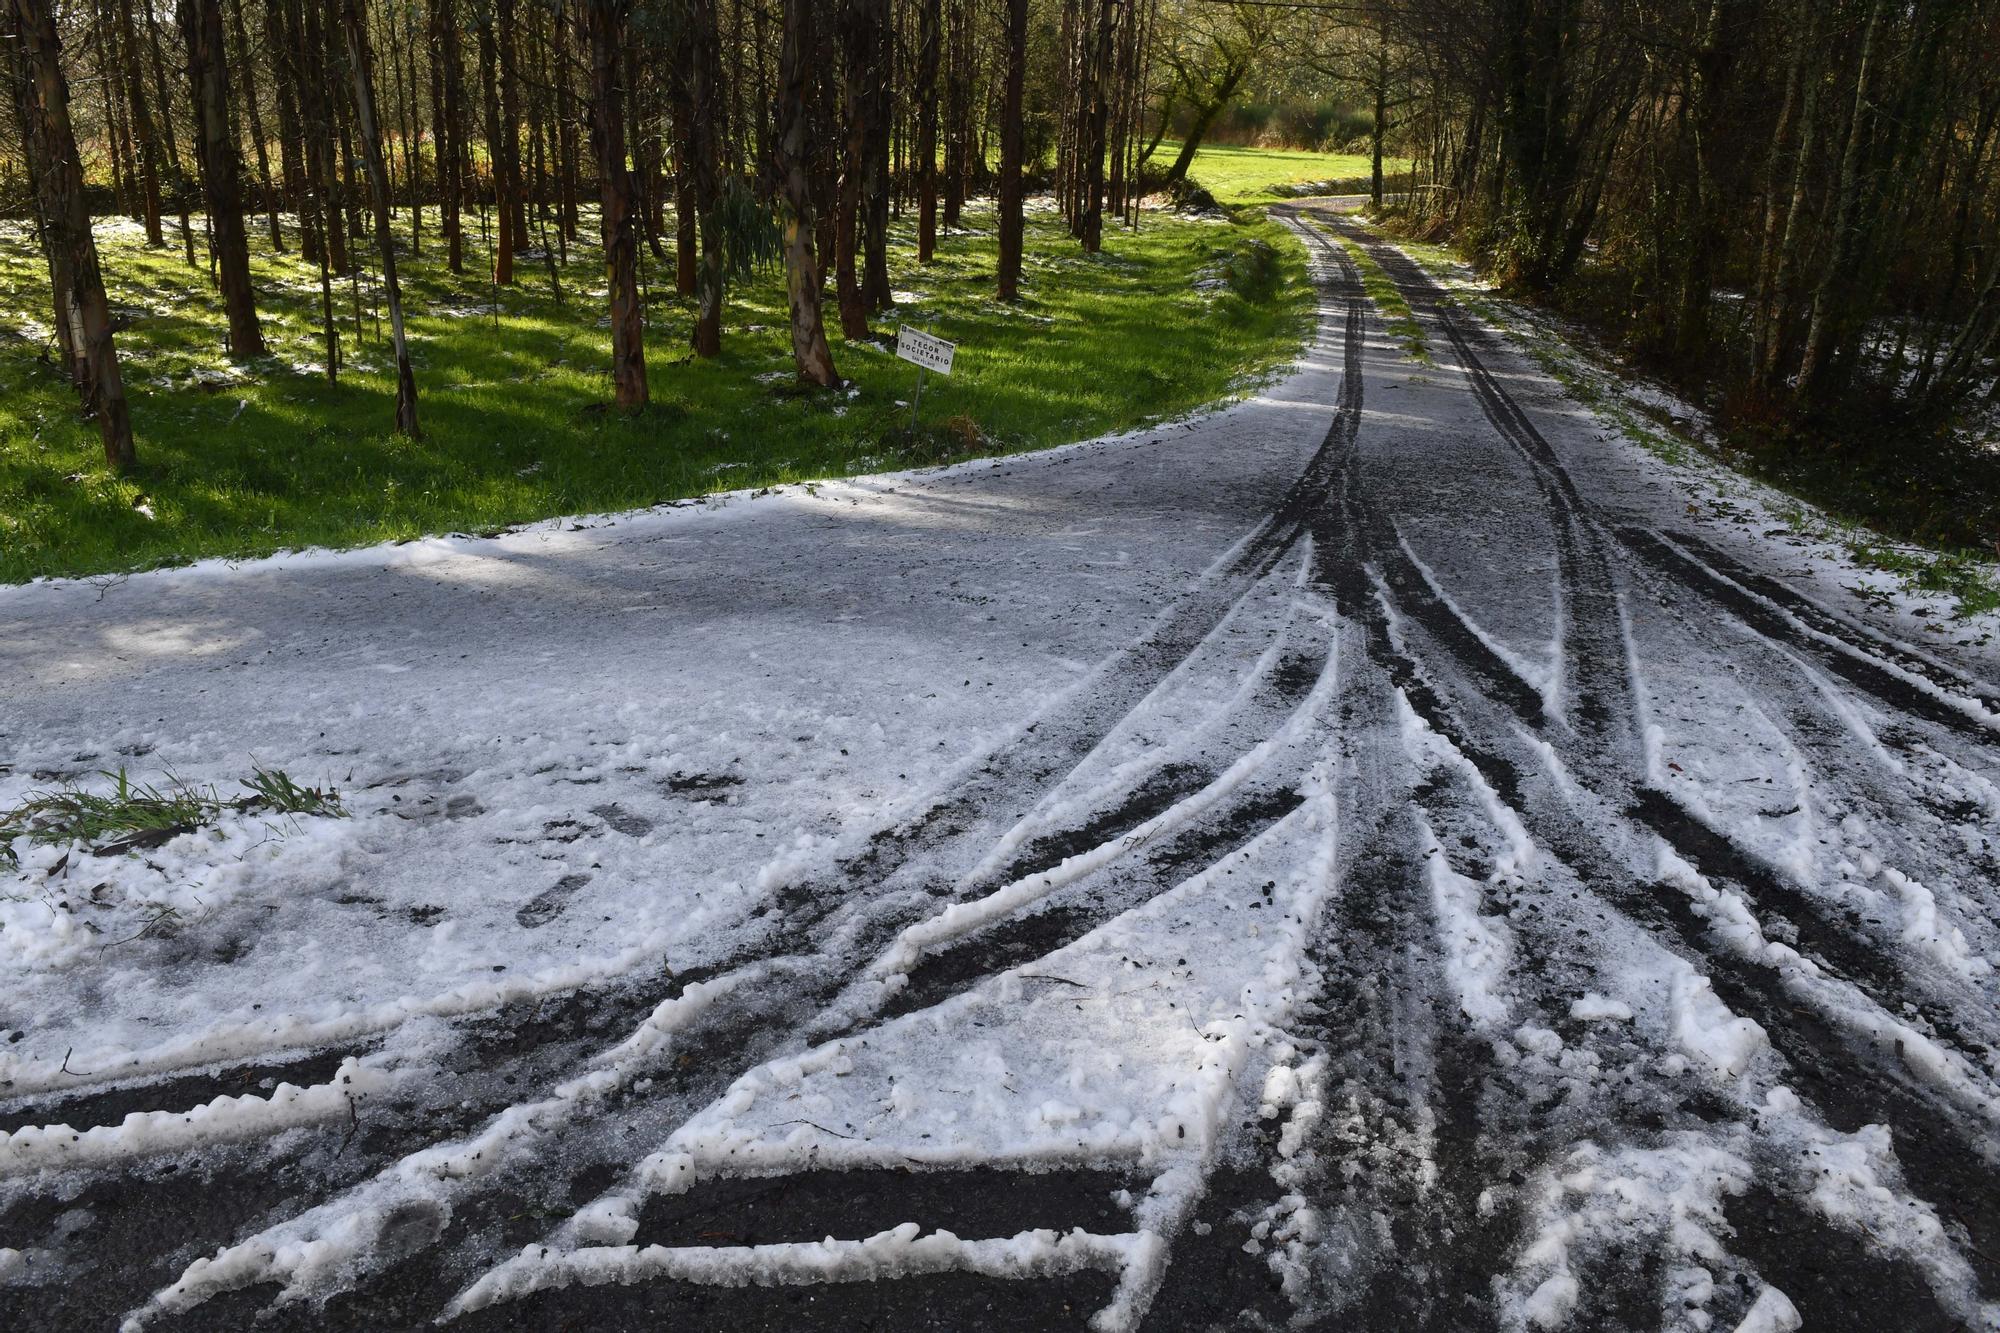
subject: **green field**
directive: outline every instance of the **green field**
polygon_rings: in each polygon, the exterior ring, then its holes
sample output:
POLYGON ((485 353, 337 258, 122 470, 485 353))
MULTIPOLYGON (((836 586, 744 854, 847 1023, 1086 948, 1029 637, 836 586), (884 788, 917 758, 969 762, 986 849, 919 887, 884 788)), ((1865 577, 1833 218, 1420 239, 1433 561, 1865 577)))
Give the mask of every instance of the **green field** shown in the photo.
MULTIPOLYGON (((1252 205, 1269 203, 1292 197, 1277 187, 1331 181, 1340 185, 1334 192, 1366 192, 1370 173, 1370 158, 1366 155, 1208 145, 1199 149, 1188 173, 1225 205, 1252 205)), ((1165 170, 1179 152, 1179 144, 1169 141, 1158 146, 1149 169, 1165 170)), ((1400 159, 1384 158, 1385 179, 1408 166, 1400 159)))
POLYGON ((74 393, 49 359, 48 276, 24 225, 5 223, 0 246, 0 581, 136 570, 211 556, 248 557, 302 546, 349 546, 451 531, 485 531, 562 514, 638 507, 719 490, 801 481, 1042 447, 1168 417, 1234 393, 1295 353, 1311 321, 1301 252, 1283 229, 1252 214, 1228 225, 1147 214, 1136 234, 1107 226, 1102 254, 1087 257, 1048 214, 1030 214, 1022 303, 1009 308, 991 299, 996 246, 990 209, 968 208, 966 233, 945 239, 933 266, 918 266, 909 224, 895 225, 890 260, 901 309, 876 321, 878 335, 909 318, 960 344, 956 373, 925 388, 922 429, 908 430, 915 369, 876 346, 845 343, 827 303, 836 367, 855 384, 837 393, 799 394, 793 384, 782 273, 770 271, 730 291, 723 356, 709 363, 686 358, 691 309, 654 260, 646 276, 652 407, 630 420, 610 410, 601 258, 594 244, 572 246, 559 306, 539 258, 519 263, 515 288, 495 294, 482 253, 469 254, 464 278, 446 271, 429 216, 422 257, 401 260, 425 436, 415 443, 392 435, 393 358, 365 285, 358 339, 349 284, 335 287, 347 366, 336 386, 321 374, 318 276, 295 255, 275 256, 254 225, 252 266, 272 356, 234 367, 221 354, 221 301, 177 249, 148 250, 133 225, 102 223, 100 242, 138 444, 139 468, 122 479, 105 471, 94 425, 79 420, 74 393))

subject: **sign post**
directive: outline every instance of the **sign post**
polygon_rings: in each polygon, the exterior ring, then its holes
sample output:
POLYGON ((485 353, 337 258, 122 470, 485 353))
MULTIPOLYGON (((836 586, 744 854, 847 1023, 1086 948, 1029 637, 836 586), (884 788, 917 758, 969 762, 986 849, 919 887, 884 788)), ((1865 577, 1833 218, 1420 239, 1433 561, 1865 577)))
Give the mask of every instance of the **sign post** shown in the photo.
POLYGON ((918 366, 915 394, 912 406, 911 427, 916 427, 926 372, 931 371, 951 375, 956 345, 904 324, 898 328, 896 356, 918 366))

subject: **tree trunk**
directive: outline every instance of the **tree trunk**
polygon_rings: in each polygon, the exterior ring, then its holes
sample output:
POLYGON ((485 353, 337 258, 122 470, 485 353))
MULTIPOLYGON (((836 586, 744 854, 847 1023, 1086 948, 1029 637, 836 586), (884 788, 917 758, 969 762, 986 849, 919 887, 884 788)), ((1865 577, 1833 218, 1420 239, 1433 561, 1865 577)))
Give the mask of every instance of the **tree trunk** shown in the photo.
POLYGON ((69 325, 74 345, 83 351, 85 407, 98 421, 106 462, 116 472, 128 471, 135 459, 131 424, 113 339, 110 316, 86 203, 78 150, 70 118, 68 89, 62 71, 57 29, 47 0, 10 0, 17 44, 23 75, 20 94, 30 132, 31 156, 36 162, 40 220, 51 252, 63 258, 64 306, 56 311, 56 319, 69 325))
POLYGON ((106 154, 116 209, 137 222, 143 219, 143 201, 138 190, 138 172, 123 106, 121 71, 112 37, 113 28, 108 0, 101 0, 93 9, 94 28, 88 39, 95 54, 96 80, 102 102, 108 150, 106 154))
POLYGON ((809 169, 815 209, 815 249, 823 293, 831 276, 830 261, 836 253, 836 219, 839 212, 841 157, 841 144, 836 129, 840 122, 841 61, 836 58, 827 58, 826 51, 836 51, 841 25, 835 6, 821 10, 819 51, 812 61, 814 107, 820 133, 809 169))
POLYGON ((1085 253, 1096 253, 1101 247, 1102 215, 1104 203, 1106 132, 1107 128, 1110 63, 1116 13, 1113 0, 1099 0, 1098 14, 1089 62, 1091 69, 1088 116, 1082 137, 1083 197, 1080 237, 1085 253))
POLYGON ((1370 129, 1371 180, 1370 195, 1372 208, 1379 214, 1383 206, 1383 183, 1384 143, 1387 130, 1388 52, 1386 37, 1378 31, 1374 65, 1370 79, 1373 96, 1373 111, 1370 129))
POLYGON ((1206 134, 1227 103, 1243 76, 1243 70, 1237 70, 1229 77, 1220 94, 1213 100, 1197 106, 1195 118, 1163 183, 1172 184, 1185 179, 1192 162, 1206 134))
POLYGON ((784 240, 793 355, 800 380, 825 388, 838 383, 821 316, 821 283, 814 248, 813 206, 806 169, 813 156, 815 129, 811 88, 811 50, 816 48, 815 0, 785 0, 778 78, 775 153, 784 240))
POLYGON ((160 141, 145 98, 135 26, 132 19, 132 0, 118 0, 117 18, 123 80, 128 97, 131 131, 136 141, 143 216, 148 245, 157 248, 165 245, 161 222, 160 164, 160 141))
POLYGON ((392 340, 397 367, 396 432, 411 439, 420 438, 415 380, 407 348, 394 255, 392 202, 380 134, 373 83, 371 54, 363 24, 361 6, 364 0, 344 0, 343 17, 364 158, 374 194, 375 232, 382 267, 384 287, 391 320, 392 340))
POLYGON ((1844 331, 1847 313, 1844 303, 1849 294, 1854 234, 1858 228, 1856 212, 1861 196, 1861 162, 1869 132, 1869 104, 1875 44, 1888 7, 1888 0, 1873 0, 1862 41, 1854 95, 1840 167, 1831 226, 1831 242, 1813 302, 1805 349, 1798 374, 1797 397, 1802 406, 1811 407, 1825 400, 1831 384, 1831 354, 1844 331))
POLYGON ((67 252, 54 245, 54 236, 44 222, 41 211, 41 170, 38 163, 39 143, 30 93, 32 79, 26 67, 25 49, 17 33, 18 16, 12 2, 0 3, 0 50, 7 60, 0 73, 6 80, 20 142, 28 192, 29 215, 38 247, 42 250, 49 270, 54 333, 67 374, 80 396, 87 396, 88 372, 84 348, 75 341, 80 324, 64 316, 71 305, 71 282, 67 252))
POLYGON ((520 143, 521 116, 518 47, 518 25, 514 0, 497 0, 497 30, 495 35, 498 54, 502 160, 499 164, 499 179, 503 179, 504 205, 511 213, 510 233, 516 253, 526 245, 526 195, 521 164, 520 143))
POLYGON ((421 105, 416 93, 415 58, 411 21, 400 0, 393 0, 388 17, 392 85, 397 113, 397 130, 402 141, 406 186, 412 210, 411 230, 412 258, 420 258, 423 210, 422 161, 419 149, 421 136, 421 105), (402 16, 401 32, 397 21, 399 12, 402 16))
POLYGON ((643 343, 643 315, 637 287, 638 240, 630 179, 626 162, 626 91, 623 52, 628 0, 580 0, 591 59, 590 135, 597 159, 601 206, 601 235, 609 287, 614 397, 619 409, 632 413, 646 406, 649 394, 643 343))
POLYGON ((556 57, 555 70, 559 182, 558 189, 558 216, 561 235, 570 242, 577 239, 579 226, 577 193, 578 153, 571 59, 572 25, 570 0, 557 0, 554 40, 556 57))
POLYGON ((280 225, 278 194, 274 187, 256 81, 255 64, 251 57, 241 0, 230 0, 230 20, 235 62, 243 71, 243 98, 257 167, 259 184, 272 246, 275 252, 283 253, 285 249, 280 225))
POLYGON ((1804 78, 1803 100, 1784 226, 1778 240, 1770 280, 1761 315, 1762 330, 1752 370, 1752 383, 1761 393, 1775 390, 1796 321, 1793 312, 1794 267, 1810 191, 1810 170, 1819 131, 1820 77, 1815 69, 1804 78))
POLYGON ((332 88, 327 79, 329 45, 319 6, 314 0, 302 0, 298 34, 301 44, 301 57, 297 67, 302 101, 309 103, 309 167, 317 200, 327 268, 332 274, 344 274, 351 268, 347 242, 349 229, 344 218, 337 152, 337 129, 332 88))
POLYGON ((156 123, 161 130, 182 240, 185 261, 191 268, 197 265, 193 240, 189 205, 189 193, 175 131, 172 104, 156 19, 149 3, 144 10, 146 33, 158 118, 156 123))
POLYGON ((835 227, 836 292, 843 333, 850 341, 869 338, 867 311, 858 265, 864 198, 874 101, 870 95, 871 66, 879 44, 875 30, 881 12, 875 0, 846 0, 841 24, 844 65, 844 91, 846 130, 843 168, 835 227))
POLYGON ((511 157, 505 144, 512 124, 505 119, 500 92, 499 58, 493 0, 475 0, 479 67, 484 106, 488 169, 493 185, 496 216, 496 230, 491 273, 493 283, 503 286, 513 283, 514 253, 519 241, 513 230, 513 214, 508 195, 507 164, 511 157))
POLYGON ((966 197, 969 166, 971 89, 971 32, 968 0, 951 0, 948 25, 949 48, 945 105, 945 173, 942 222, 947 231, 960 225, 963 203, 966 197))
POLYGON ((338 334, 332 313, 331 275, 343 266, 346 253, 334 190, 333 144, 330 112, 327 106, 328 88, 318 72, 325 68, 325 46, 317 6, 308 0, 281 0, 272 12, 284 12, 292 84, 298 90, 310 208, 301 205, 301 216, 309 242, 317 236, 316 258, 320 275, 324 368, 329 382, 337 382, 340 354, 338 334))
POLYGON ((886 253, 890 187, 889 163, 894 105, 891 87, 893 64, 893 14, 889 0, 877 0, 876 39, 868 87, 870 103, 864 189, 862 296, 869 313, 880 313, 892 304, 892 294, 887 272, 886 253))
POLYGON ((293 79, 289 74, 296 49, 280 0, 266 0, 265 13, 266 47, 271 68, 278 119, 280 176, 285 201, 298 216, 301 254, 308 262, 317 263, 321 242, 309 220, 303 133, 293 79))
POLYGON ((462 57, 455 0, 432 0, 431 27, 435 115, 435 142, 440 194, 441 231, 446 243, 448 268, 455 274, 463 272, 463 235, 462 208, 465 190, 465 144, 462 79, 462 57))
POLYGON ((221 0, 179 0, 180 19, 189 52, 189 70, 197 121, 197 145, 213 247, 228 320, 230 353, 239 359, 265 354, 249 270, 238 174, 238 146, 229 128, 229 100, 221 0))
POLYGON ((697 306, 691 341, 695 355, 710 358, 720 354, 721 320, 726 272, 723 237, 717 212, 720 199, 722 118, 726 115, 715 0, 685 0, 688 23, 689 152, 692 170, 693 202, 701 243, 700 267, 696 288, 697 306))
POLYGON ((941 35, 941 0, 919 0, 916 81, 913 93, 917 122, 914 151, 915 159, 914 181, 918 206, 918 262, 929 263, 934 257, 937 235, 937 169, 936 162, 939 116, 936 97, 941 35))
POLYGON ((1001 121, 1001 161, 998 191, 998 247, 997 296, 1004 301, 1018 301, 1023 242, 1023 167, 1024 145, 1023 105, 1028 33, 1028 0, 1006 0, 1006 72, 1001 121))

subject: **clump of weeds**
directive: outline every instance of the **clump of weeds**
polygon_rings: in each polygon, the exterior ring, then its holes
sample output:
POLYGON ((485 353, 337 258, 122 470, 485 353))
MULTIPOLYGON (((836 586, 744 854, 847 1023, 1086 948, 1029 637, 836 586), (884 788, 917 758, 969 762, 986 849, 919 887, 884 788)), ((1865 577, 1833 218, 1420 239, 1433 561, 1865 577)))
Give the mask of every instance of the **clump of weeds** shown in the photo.
POLYGON ((215 824, 228 812, 344 817, 348 814, 336 789, 301 785, 282 770, 254 766, 251 777, 238 780, 244 794, 226 799, 214 787, 185 782, 169 773, 156 783, 136 781, 124 768, 98 775, 109 780, 109 789, 94 789, 72 780, 53 788, 35 792, 14 807, 0 812, 0 863, 16 863, 15 842, 24 837, 33 845, 79 845, 98 856, 159 846, 174 837, 215 824))

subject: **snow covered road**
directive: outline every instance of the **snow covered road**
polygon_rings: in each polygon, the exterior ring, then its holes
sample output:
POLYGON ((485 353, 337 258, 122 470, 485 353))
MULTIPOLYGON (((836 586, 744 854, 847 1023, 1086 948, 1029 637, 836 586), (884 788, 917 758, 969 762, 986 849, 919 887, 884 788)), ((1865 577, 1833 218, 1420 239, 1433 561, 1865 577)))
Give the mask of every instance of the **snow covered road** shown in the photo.
POLYGON ((0 592, 0 805, 107 768, 227 785, 255 763, 341 788, 352 817, 274 822, 248 813, 122 857, 26 847, 0 899, 0 1327, 638 1327, 1195 1327, 1324 1322, 1364 1328, 2000 1328, 2000 701, 1991 658, 1853 616, 1755 532, 1699 519, 1674 477, 1602 427, 1351 218, 1326 215, 1384 266, 1428 330, 1432 362, 1413 361, 1383 327, 1341 251, 1298 213, 1323 300, 1318 340, 1296 371, 1247 403, 1196 421, 1045 454, 467 539, 0 592))

